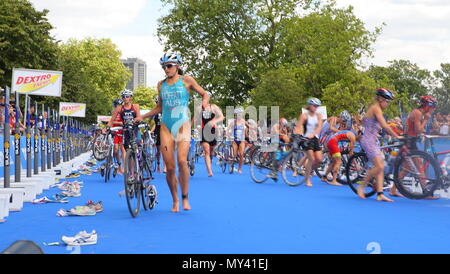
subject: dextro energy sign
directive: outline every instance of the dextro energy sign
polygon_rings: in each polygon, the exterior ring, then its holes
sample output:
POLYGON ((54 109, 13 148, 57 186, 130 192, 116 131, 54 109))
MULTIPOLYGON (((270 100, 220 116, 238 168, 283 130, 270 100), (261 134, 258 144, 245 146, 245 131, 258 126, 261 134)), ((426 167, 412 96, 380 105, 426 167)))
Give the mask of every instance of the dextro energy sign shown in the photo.
POLYGON ((21 69, 13 68, 12 87, 13 92, 17 91, 19 93, 31 95, 50 96, 61 97, 62 76, 62 72, 58 71, 35 70, 29 69, 21 69))
POLYGON ((72 103, 60 102, 59 108, 59 112, 60 116, 82 117, 85 117, 86 108, 86 104, 78 103, 72 103))

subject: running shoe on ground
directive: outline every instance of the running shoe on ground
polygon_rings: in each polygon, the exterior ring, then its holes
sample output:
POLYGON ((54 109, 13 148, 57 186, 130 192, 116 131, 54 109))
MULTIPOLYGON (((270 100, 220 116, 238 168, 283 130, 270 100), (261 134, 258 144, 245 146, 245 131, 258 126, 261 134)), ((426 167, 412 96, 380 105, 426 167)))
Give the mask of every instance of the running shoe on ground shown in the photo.
POLYGON ((48 198, 47 196, 33 200, 32 204, 37 204, 54 203, 67 203, 69 202, 66 197, 63 196, 58 194, 55 194, 52 198, 48 198))
POLYGON ((98 213, 99 212, 103 212, 103 205, 102 201, 100 201, 96 203, 95 203, 90 200, 89 200, 87 204, 85 205, 92 208, 98 213))
POLYGON ((157 198, 158 195, 156 190, 156 186, 152 185, 148 185, 147 188, 147 198, 145 202, 147 206, 147 208, 152 209, 154 208, 157 203, 158 203, 157 198))
POLYGON ((92 216, 96 215, 96 210, 94 207, 86 206, 76 206, 76 207, 70 210, 70 215, 81 216, 92 216))
POLYGON ((97 234, 95 230, 94 230, 90 233, 85 232, 87 231, 82 231, 77 234, 76 236, 72 237, 62 236, 62 241, 68 245, 72 246, 91 245, 96 244, 97 242, 97 234))
POLYGON ((68 179, 72 178, 76 178, 80 177, 80 174, 79 173, 71 173, 64 178, 68 179))

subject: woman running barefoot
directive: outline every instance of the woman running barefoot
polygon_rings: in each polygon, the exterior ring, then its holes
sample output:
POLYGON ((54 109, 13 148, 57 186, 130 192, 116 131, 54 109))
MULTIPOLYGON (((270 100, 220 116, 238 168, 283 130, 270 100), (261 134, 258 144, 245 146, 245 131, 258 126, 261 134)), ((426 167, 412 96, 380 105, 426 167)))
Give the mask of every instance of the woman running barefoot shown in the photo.
POLYGON ((319 140, 319 134, 322 128, 322 115, 319 113, 317 113, 317 108, 321 105, 321 101, 316 98, 311 98, 307 100, 308 109, 308 113, 301 114, 296 125, 294 129, 294 134, 300 134, 311 140, 307 144, 303 146, 303 147, 306 152, 307 160, 306 165, 305 178, 306 186, 311 187, 313 186, 310 179, 312 170, 317 167, 321 163, 323 159, 322 150, 319 140))
POLYGON ((389 106, 390 101, 395 98, 393 93, 387 89, 381 88, 376 91, 376 97, 374 103, 369 108, 362 121, 365 131, 360 140, 361 147, 365 151, 368 158, 372 163, 374 167, 370 169, 367 175, 358 189, 358 196, 363 199, 366 198, 364 193, 365 188, 372 179, 375 178, 377 191, 377 200, 380 201, 392 202, 393 201, 385 196, 383 192, 384 174, 384 157, 378 144, 378 134, 381 129, 385 129, 387 133, 396 138, 398 138, 398 136, 389 126, 386 122, 383 116, 383 110, 389 106))
POLYGON ((232 145, 235 158, 236 158, 239 152, 239 162, 238 173, 242 175, 242 168, 244 160, 244 151, 246 146, 245 135, 246 128, 248 127, 248 123, 244 119, 244 110, 241 108, 236 108, 234 112, 236 118, 229 124, 227 132, 233 136, 233 141, 232 145))
POLYGON ((213 176, 212 168, 211 165, 214 152, 214 149, 217 144, 217 136, 218 132, 216 132, 218 124, 224 120, 224 116, 221 110, 218 106, 214 104, 210 104, 207 108, 200 106, 198 110, 202 118, 201 122, 202 134, 201 133, 202 138, 201 145, 205 154, 204 156, 208 174, 208 178, 213 176))
POLYGON ((158 113, 162 113, 161 128, 160 134, 163 157, 167 172, 166 179, 172 196, 173 202, 172 212, 179 212, 178 181, 180 183, 182 194, 182 205, 184 210, 191 210, 188 200, 188 187, 190 178, 187 161, 191 138, 191 126, 189 110, 188 106, 189 102, 190 93, 197 92, 202 98, 202 106, 206 108, 209 104, 209 97, 207 93, 196 81, 192 76, 184 76, 180 67, 182 60, 177 54, 167 53, 160 59, 160 63, 166 75, 166 79, 158 83, 159 100, 157 106, 152 111, 139 118, 142 119, 153 116, 158 113), (175 144, 177 148, 177 158, 179 174, 177 181, 175 158, 174 154, 175 150, 175 144))

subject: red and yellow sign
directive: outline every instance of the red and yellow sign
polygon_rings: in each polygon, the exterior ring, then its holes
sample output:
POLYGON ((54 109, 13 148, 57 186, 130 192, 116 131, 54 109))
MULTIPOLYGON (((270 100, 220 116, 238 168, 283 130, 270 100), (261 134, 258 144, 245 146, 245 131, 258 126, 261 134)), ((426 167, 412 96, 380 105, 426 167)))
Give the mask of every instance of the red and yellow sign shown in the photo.
POLYGON ((18 69, 14 68, 13 71, 12 88, 13 92, 17 91, 19 93, 31 95, 50 96, 54 96, 59 97, 61 96, 62 76, 62 72, 56 71, 37 70, 25 69, 18 69))
POLYGON ((87 104, 75 103, 70 103, 60 102, 59 111, 60 116, 82 117, 85 117, 86 105, 87 104))

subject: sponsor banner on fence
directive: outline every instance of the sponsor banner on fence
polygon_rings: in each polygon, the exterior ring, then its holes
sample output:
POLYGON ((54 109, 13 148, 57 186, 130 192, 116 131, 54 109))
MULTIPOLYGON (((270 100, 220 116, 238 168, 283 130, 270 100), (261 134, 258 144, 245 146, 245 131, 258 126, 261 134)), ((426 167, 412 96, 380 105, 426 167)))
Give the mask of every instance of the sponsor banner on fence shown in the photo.
POLYGON ((59 71, 35 70, 31 69, 13 68, 12 85, 12 91, 16 92, 23 94, 31 95, 48 96, 60 97, 61 95, 62 79, 63 73, 59 71))
POLYGON ((60 116, 82 117, 85 117, 86 108, 86 104, 78 103, 74 103, 60 102, 59 107, 59 112, 60 116))
MULTIPOLYGON (((322 115, 322 117, 325 121, 328 117, 327 116, 327 111, 326 106, 321 106, 317 108, 317 113, 323 114, 322 115)), ((302 109, 302 114, 307 113, 307 109, 303 108, 302 109)))
POLYGON ((97 116, 97 124, 104 123, 106 123, 110 121, 111 117, 112 116, 97 116))

